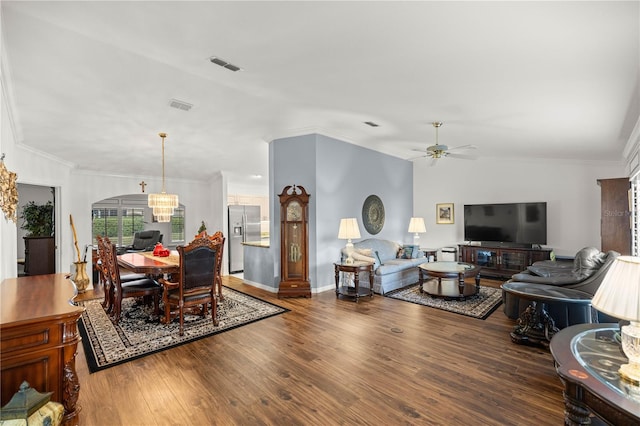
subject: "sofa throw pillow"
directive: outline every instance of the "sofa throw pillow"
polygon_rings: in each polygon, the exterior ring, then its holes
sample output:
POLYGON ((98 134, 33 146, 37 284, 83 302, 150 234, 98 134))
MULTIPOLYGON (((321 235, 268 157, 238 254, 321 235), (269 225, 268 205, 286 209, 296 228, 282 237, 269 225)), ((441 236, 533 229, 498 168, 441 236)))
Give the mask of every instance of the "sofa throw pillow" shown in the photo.
POLYGON ((406 245, 403 247, 412 247, 412 254, 411 258, 414 259, 415 259, 419 258, 423 256, 423 252, 422 251, 418 245, 413 244, 411 245, 406 245))
POLYGON ((361 255, 371 257, 373 256, 372 249, 354 249, 354 251, 361 255))
POLYGON ((356 250, 354 250, 351 255, 352 258, 356 261, 366 262, 375 264, 374 265, 374 269, 377 268, 377 261, 374 257, 370 256, 367 256, 360 253, 356 250))
POLYGON ((419 257, 419 255, 420 251, 418 246, 414 245, 404 245, 399 249, 398 253, 397 258, 402 259, 414 259, 419 257))

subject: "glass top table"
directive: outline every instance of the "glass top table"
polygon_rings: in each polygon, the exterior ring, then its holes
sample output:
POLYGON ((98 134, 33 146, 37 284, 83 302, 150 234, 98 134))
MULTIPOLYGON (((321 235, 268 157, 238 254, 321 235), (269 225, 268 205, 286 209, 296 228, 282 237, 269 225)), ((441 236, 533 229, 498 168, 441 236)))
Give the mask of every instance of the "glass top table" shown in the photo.
POLYGON ((556 364, 556 369, 565 386, 564 396, 565 404, 565 419, 570 418, 580 422, 588 420, 590 412, 612 424, 640 424, 640 387, 623 379, 618 372, 620 365, 628 363, 619 343, 619 324, 581 324, 568 327, 557 333, 551 340, 550 349, 556 364))
POLYGON ((419 266, 419 275, 420 291, 428 294, 434 297, 441 297, 447 299, 465 300, 468 297, 476 295, 480 289, 480 267, 476 265, 462 262, 443 261, 424 263, 419 266), (466 277, 475 277, 475 285, 465 283, 466 277))

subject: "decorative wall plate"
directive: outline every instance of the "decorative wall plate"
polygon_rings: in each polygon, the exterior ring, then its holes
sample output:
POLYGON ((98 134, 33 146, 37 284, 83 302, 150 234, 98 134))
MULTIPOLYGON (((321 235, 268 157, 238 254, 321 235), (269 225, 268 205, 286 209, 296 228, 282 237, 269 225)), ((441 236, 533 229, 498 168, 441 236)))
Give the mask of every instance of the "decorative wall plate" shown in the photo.
POLYGON ((385 213, 384 206, 380 198, 375 195, 369 195, 366 199, 363 205, 362 214, 363 223, 366 230, 373 235, 377 234, 382 230, 385 219, 385 213))

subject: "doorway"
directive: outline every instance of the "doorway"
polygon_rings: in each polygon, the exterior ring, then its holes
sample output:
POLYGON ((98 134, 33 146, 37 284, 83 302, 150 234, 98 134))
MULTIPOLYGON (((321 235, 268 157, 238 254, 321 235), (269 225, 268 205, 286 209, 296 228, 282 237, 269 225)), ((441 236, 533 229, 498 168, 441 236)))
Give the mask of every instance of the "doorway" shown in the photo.
POLYGON ((17 272, 18 276, 45 274, 56 272, 55 227, 56 227, 55 206, 56 193, 54 187, 43 186, 17 183, 18 197, 18 206, 17 247, 17 272), (53 214, 54 234, 44 239, 40 238, 29 241, 28 231, 22 228, 25 221, 21 218, 25 206, 32 202, 38 205, 45 205, 50 202, 53 206, 53 214))

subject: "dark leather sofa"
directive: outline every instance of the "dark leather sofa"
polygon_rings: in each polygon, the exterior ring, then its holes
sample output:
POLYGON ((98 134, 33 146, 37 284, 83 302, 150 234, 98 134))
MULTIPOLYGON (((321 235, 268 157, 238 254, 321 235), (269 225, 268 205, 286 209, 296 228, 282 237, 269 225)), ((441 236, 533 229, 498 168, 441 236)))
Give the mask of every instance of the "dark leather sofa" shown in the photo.
POLYGON ((131 252, 152 251, 157 243, 162 241, 162 235, 159 230, 146 230, 134 233, 134 239, 132 245, 125 247, 125 252, 131 252))
MULTIPOLYGON (((544 261, 536 262, 520 273, 513 275, 510 282, 523 282, 523 283, 559 286, 577 290, 594 295, 616 257, 620 255, 618 252, 612 251, 605 253, 593 247, 585 247, 576 254, 573 261, 544 261)), ((547 310, 554 319, 558 328, 563 328, 570 325, 588 322, 584 309, 561 303, 551 303, 547 305, 547 310)), ((524 310, 530 305, 531 301, 520 298, 503 290, 504 313, 511 319, 517 319, 524 310)), ((599 312, 597 314, 599 322, 613 322, 618 321, 599 312)))

